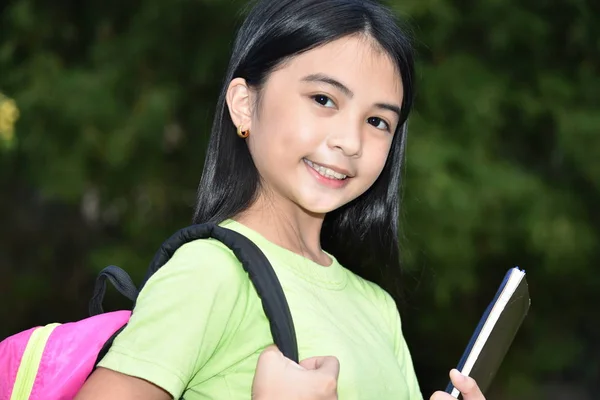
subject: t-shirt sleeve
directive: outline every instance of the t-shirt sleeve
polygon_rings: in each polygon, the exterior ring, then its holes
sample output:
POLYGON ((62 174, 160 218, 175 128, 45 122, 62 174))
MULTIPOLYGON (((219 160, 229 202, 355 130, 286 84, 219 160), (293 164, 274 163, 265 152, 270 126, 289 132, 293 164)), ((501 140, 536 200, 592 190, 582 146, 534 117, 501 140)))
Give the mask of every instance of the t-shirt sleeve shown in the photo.
POLYGON ((146 380, 160 387, 177 399, 184 391, 187 385, 196 374, 201 374, 203 367, 222 342, 233 333, 243 317, 251 283, 235 256, 219 242, 209 239, 191 242, 178 249, 170 260, 150 278, 138 297, 135 309, 126 328, 118 335, 108 353, 100 362, 99 366, 146 380))
POLYGON ((409 391, 409 400, 422 400, 423 396, 421 391, 419 385, 414 368, 412 358, 407 344, 402 332, 401 318, 399 312, 393 299, 386 292, 386 298, 388 313, 392 326, 394 337, 394 348, 399 364, 403 371, 409 391))

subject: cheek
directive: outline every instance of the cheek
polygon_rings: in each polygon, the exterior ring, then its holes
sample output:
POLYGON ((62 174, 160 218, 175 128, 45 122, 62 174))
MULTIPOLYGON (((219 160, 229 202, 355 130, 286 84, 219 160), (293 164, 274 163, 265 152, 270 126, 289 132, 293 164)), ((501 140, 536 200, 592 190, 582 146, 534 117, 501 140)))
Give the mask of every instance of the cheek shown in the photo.
POLYGON ((309 148, 308 130, 306 126, 293 120, 294 115, 269 113, 270 115, 262 115, 248 139, 249 150, 256 166, 262 176, 269 181, 276 181, 289 174, 292 169, 296 168, 301 158, 305 156, 306 149, 309 148))
POLYGON ((289 101, 286 106, 279 104, 269 109, 259 118, 255 127, 255 135, 249 139, 250 150, 253 156, 259 157, 263 154, 269 153, 270 157, 275 156, 285 163, 296 163, 302 158, 313 152, 320 142, 319 125, 304 108, 302 103, 289 101))
POLYGON ((368 150, 364 153, 361 161, 365 177, 370 181, 370 184, 374 183, 381 173, 388 158, 391 147, 391 140, 387 141, 381 141, 376 143, 372 143, 366 150, 368 150))

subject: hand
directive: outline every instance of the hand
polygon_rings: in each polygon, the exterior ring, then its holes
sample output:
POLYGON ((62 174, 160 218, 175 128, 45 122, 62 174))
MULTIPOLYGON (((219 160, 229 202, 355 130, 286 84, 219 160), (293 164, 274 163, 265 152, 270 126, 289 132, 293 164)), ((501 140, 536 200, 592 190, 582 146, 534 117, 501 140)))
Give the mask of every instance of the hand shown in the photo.
POLYGON ((334 357, 315 357, 304 360, 297 364, 287 358, 274 346, 270 346, 262 352, 259 358, 253 384, 252 395, 252 400, 337 400, 337 381, 339 373, 339 361, 334 357))
MULTIPOLYGON (((485 398, 474 379, 463 375, 458 370, 454 369, 450 371, 450 379, 455 388, 460 391, 464 400, 485 400, 485 398)), ((441 391, 437 391, 431 396, 430 400, 454 400, 454 397, 447 393, 441 391)))

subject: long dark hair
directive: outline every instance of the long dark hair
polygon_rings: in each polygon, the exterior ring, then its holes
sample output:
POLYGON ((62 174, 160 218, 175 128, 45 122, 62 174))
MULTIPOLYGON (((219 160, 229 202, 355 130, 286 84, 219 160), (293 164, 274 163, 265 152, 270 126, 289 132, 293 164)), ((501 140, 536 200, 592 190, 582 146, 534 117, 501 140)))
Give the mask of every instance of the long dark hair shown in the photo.
POLYGON ((223 88, 218 101, 203 173, 199 187, 194 223, 212 222, 219 223, 238 214, 248 208, 256 198, 260 187, 260 178, 245 142, 237 137, 235 127, 229 115, 225 98, 229 82, 236 77, 244 78, 250 86, 259 91, 273 69, 293 56, 348 35, 363 33, 373 38, 395 63, 401 75, 404 94, 401 119, 394 137, 391 150, 382 173, 372 187, 356 200, 326 215, 321 233, 322 248, 337 257, 341 264, 364 278, 380 284, 393 294, 397 294, 400 271, 398 228, 401 176, 406 136, 406 121, 413 102, 414 90, 414 65, 411 41, 407 33, 400 28, 391 12, 376 2, 368 0, 261 0, 252 9, 238 32, 223 88))

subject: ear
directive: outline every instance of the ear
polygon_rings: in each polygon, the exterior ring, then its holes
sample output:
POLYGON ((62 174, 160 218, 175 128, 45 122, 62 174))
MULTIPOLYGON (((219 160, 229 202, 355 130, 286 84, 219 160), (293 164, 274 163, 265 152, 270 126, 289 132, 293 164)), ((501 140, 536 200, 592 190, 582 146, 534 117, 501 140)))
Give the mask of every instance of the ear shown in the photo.
POLYGON ((252 116, 251 97, 251 91, 244 78, 235 78, 230 83, 227 90, 226 100, 232 121, 236 127, 242 127, 243 130, 247 130, 251 129, 252 116))

